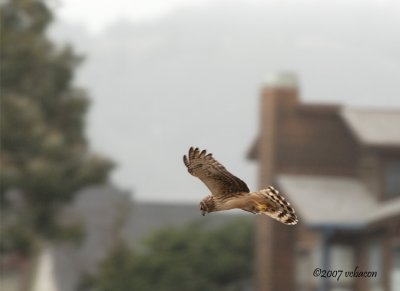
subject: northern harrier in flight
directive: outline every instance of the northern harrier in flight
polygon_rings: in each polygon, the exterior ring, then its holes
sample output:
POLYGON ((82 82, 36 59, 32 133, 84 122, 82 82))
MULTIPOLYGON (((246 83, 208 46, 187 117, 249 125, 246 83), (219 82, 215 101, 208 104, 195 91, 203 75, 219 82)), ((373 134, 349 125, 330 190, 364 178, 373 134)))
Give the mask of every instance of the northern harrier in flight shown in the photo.
POLYGON ((280 193, 271 186, 256 192, 251 192, 245 182, 228 172, 224 166, 214 159, 211 153, 207 154, 206 150, 201 151, 197 148, 190 147, 188 156, 184 155, 183 160, 190 174, 200 179, 208 188, 212 194, 207 196, 200 202, 200 208, 203 216, 207 213, 238 208, 256 214, 265 214, 287 225, 293 225, 297 224, 298 220, 294 210, 280 193))

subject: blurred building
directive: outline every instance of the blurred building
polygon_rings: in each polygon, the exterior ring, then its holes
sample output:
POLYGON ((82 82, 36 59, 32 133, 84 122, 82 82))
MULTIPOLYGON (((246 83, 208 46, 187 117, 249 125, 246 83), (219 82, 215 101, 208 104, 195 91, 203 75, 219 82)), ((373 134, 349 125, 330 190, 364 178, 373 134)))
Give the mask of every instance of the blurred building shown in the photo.
POLYGON ((101 185, 88 187, 78 192, 75 199, 71 205, 65 207, 61 215, 62 222, 67 225, 83 225, 84 233, 82 240, 78 242, 70 241, 65 241, 55 242, 42 249, 35 272, 35 276, 32 281, 32 288, 24 290, 41 291, 73 291, 78 290, 80 279, 83 274, 92 273, 96 270, 98 263, 105 258, 108 253, 122 237, 123 228, 127 219, 129 218, 132 206, 131 196, 129 192, 123 191, 112 185, 101 185))
MULTIPOLYGON (((91 274, 95 272, 99 264, 120 239, 126 241, 136 250, 143 247, 143 239, 154 231, 167 227, 178 227, 202 218, 200 211, 197 204, 179 204, 139 202, 133 202, 129 192, 122 191, 115 186, 107 185, 87 187, 78 193, 73 204, 66 208, 63 214, 63 221, 70 222, 81 222, 84 226, 85 234, 81 243, 62 242, 48 246, 40 255, 35 273, 35 277, 31 280, 32 288, 21 288, 22 290, 45 291, 77 291, 82 274, 91 274)), ((211 215, 202 220, 210 227, 218 226, 237 218, 239 214, 234 213, 226 215, 222 214, 211 215)), ((254 219, 254 216, 245 216, 249 219, 254 219)), ((19 291, 21 289, 5 289, 19 291)))
POLYGON ((349 108, 335 105, 315 104, 305 104, 300 101, 295 77, 289 73, 269 80, 261 92, 260 109, 260 132, 247 157, 259 163, 259 187, 264 188, 271 183, 284 194, 294 207, 300 219, 299 225, 290 227, 260 216, 257 224, 256 255, 257 283, 258 291, 309 291, 314 290, 367 291, 400 291, 400 110, 362 109, 349 108), (325 274, 328 278, 321 278, 318 268, 330 272, 325 274), (356 276, 346 272, 354 271, 358 267, 356 276), (376 272, 376 276, 372 273, 358 273, 362 271, 376 272))

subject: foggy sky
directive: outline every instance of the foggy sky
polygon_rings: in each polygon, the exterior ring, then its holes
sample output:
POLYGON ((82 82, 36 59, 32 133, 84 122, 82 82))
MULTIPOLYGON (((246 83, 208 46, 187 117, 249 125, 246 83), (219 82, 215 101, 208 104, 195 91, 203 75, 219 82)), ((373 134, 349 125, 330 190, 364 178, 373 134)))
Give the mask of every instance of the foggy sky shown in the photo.
POLYGON ((272 1, 268 3, 224 2, 192 8, 183 8, 152 21, 132 22, 128 19, 118 20, 99 34, 90 34, 85 27, 59 20, 49 33, 58 41, 71 41, 76 49, 88 56, 76 75, 76 83, 88 90, 92 103, 88 118, 87 134, 92 148, 113 158, 119 166, 111 178, 120 188, 132 190, 135 198, 143 200, 164 200, 182 202, 199 200, 209 192, 201 182, 188 174, 182 163, 182 156, 191 145, 203 147, 213 152, 215 157, 236 175, 247 181, 251 189, 257 188, 256 165, 245 160, 245 155, 258 133, 258 112, 259 92, 265 77, 270 72, 293 71, 298 75, 302 99, 306 102, 335 103, 354 106, 400 107, 400 5, 395 1, 272 1))

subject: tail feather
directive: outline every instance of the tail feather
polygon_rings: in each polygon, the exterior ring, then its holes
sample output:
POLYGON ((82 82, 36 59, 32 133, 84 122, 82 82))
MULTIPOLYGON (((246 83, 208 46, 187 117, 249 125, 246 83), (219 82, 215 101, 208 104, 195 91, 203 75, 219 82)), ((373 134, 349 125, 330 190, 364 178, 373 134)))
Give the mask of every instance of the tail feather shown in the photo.
POLYGON ((277 190, 271 186, 270 186, 265 189, 255 192, 261 199, 257 199, 256 212, 267 215, 285 224, 290 225, 294 225, 298 223, 298 219, 295 213, 295 210, 277 190))

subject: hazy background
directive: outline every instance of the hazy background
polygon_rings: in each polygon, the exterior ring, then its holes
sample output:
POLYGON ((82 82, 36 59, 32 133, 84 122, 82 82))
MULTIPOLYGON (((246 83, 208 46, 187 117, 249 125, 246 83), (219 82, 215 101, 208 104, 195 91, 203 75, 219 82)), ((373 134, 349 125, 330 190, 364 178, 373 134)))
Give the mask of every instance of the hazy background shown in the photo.
POLYGON ((203 147, 213 152, 216 158, 235 174, 245 180, 251 188, 256 188, 256 166, 245 160, 245 155, 258 131, 258 113, 259 91, 266 76, 270 73, 289 70, 298 74, 302 99, 308 102, 335 103, 356 106, 400 107, 399 91, 400 77, 400 2, 387 0, 321 1, 306 0, 296 1, 207 1, 195 0, 131 1, 125 0, 103 1, 64 0, 51 2, 58 19, 48 33, 60 42, 70 41, 77 51, 88 56, 77 73, 76 83, 88 90, 92 103, 88 117, 88 137, 93 149, 112 157, 119 165, 113 173, 113 181, 124 189, 132 190, 138 200, 197 201, 209 192, 201 183, 187 174, 181 158, 191 145, 203 147))
MULTIPOLYGON (((328 266, 333 270, 350 270, 357 264, 365 264, 365 270, 377 271, 381 276, 367 282, 373 291, 395 285, 400 276, 400 248, 395 230, 400 208, 398 195, 399 160, 396 144, 387 151, 383 138, 377 152, 358 152, 360 177, 319 177, 311 175, 281 178, 281 173, 272 173, 299 215, 301 228, 262 227, 268 219, 241 211, 202 216, 197 204, 209 191, 200 181, 189 175, 181 159, 191 146, 206 148, 233 173, 247 182, 252 190, 258 188, 256 163, 250 163, 245 157, 259 133, 260 91, 268 78, 277 73, 291 72, 297 75, 300 88, 300 104, 307 102, 371 108, 375 114, 351 115, 371 129, 378 129, 391 140, 396 140, 390 133, 400 110, 400 1, 368 0, 229 1, 225 0, 102 1, 60 0, 0 0, 1 56, 1 108, 0 267, 0 284, 10 291, 143 290, 251 290, 278 283, 314 288, 325 285, 349 290, 360 283, 355 281, 320 281, 313 277, 313 268, 328 266), (345 221, 341 211, 347 209, 354 200, 365 228, 354 230, 354 208, 345 221), (331 221, 320 206, 321 199, 336 205, 331 221), (378 200, 363 190, 366 176, 378 200), (76 52, 87 57, 76 72, 76 52), (378 108, 395 109, 397 113, 377 114, 378 108), (277 273, 288 274, 286 280, 277 280, 270 267, 277 273), (319 218, 314 221, 304 214, 310 206, 310 216, 319 218), (328 194, 327 188, 340 193, 347 196, 328 194), (308 195, 314 193, 322 194, 320 200, 308 195), (379 190, 373 188, 378 179, 382 185, 379 190), (111 159, 118 164, 113 172, 111 159), (92 102, 88 108, 87 94, 92 102)), ((353 130, 354 124, 342 116, 334 120, 324 114, 315 119, 292 116, 282 131, 304 139, 304 156, 297 158, 300 174, 314 168, 314 162, 331 162, 322 155, 337 154, 318 139, 337 141, 343 148, 339 156, 351 154, 356 146, 342 130, 353 130), (292 122, 301 122, 306 119, 304 125, 291 127, 292 122), (323 126, 332 131, 321 135, 323 126), (322 149, 317 155, 312 149, 322 149), (312 163, 300 163, 310 158, 312 163)), ((343 163, 343 176, 352 169, 343 163)), ((368 138, 359 145, 368 145, 368 138)))

